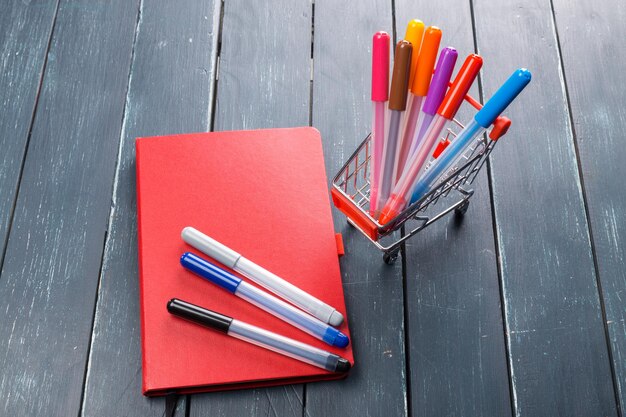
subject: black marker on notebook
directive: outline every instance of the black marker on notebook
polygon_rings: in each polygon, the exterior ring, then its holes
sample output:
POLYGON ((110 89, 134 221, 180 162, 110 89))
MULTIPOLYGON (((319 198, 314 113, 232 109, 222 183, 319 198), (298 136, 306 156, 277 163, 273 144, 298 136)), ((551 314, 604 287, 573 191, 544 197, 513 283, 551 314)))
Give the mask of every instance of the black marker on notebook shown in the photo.
POLYGON ((348 360, 337 355, 252 325, 181 300, 174 298, 167 303, 167 311, 174 315, 237 338, 284 355, 332 372, 343 373, 348 372, 352 365, 348 360))

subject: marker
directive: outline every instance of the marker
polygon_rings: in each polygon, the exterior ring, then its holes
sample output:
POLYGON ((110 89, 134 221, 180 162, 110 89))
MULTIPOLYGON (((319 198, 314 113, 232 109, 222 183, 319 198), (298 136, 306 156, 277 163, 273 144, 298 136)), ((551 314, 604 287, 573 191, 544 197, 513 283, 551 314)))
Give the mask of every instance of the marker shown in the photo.
POLYGON ((452 84, 438 110, 418 149, 411 153, 401 176, 394 188, 391 196, 384 206, 380 220, 381 224, 385 224, 403 210, 411 196, 411 191, 423 171, 423 167, 428 161, 437 142, 442 129, 448 121, 452 120, 479 71, 482 65, 482 57, 473 54, 468 56, 452 84))
POLYGON ((370 214, 374 217, 378 215, 379 210, 377 206, 378 200, 378 190, 379 172, 385 139, 385 104, 388 100, 389 78, 389 66, 390 36, 386 32, 382 31, 376 33, 373 38, 372 61, 372 76, 371 99, 373 104, 372 133, 370 141, 372 151, 370 165, 370 214))
POLYGON ((422 44, 419 53, 415 75, 410 86, 410 93, 408 97, 407 111, 405 113, 400 138, 399 138, 394 162, 396 167, 394 173, 392 188, 396 183, 404 168, 415 134, 414 134, 420 111, 424 98, 429 92, 429 88, 438 50, 442 35, 441 29, 430 25, 425 31, 422 44))
MULTIPOLYGON (((431 126, 437 126, 431 131, 426 131, 424 137, 428 137, 428 133, 433 134, 438 138, 443 128, 447 122, 452 120, 456 114, 482 66, 483 62, 482 58, 478 55, 474 54, 470 54, 466 59, 440 105, 438 110, 431 123, 431 126)), ((411 156, 420 151, 426 142, 425 138, 424 140, 418 143, 414 142, 414 146, 410 152, 411 156)), ((427 148, 424 150, 426 157, 431 154, 427 148)), ((420 173, 422 168, 427 161, 425 161, 420 168, 420 173)))
POLYGON ((259 289, 215 265, 192 253, 188 252, 181 256, 180 262, 183 267, 192 272, 275 316, 325 342, 332 346, 345 347, 350 343, 347 336, 336 329, 328 325, 285 302, 259 289))
POLYGON ((383 204, 387 201, 389 194, 391 190, 394 173, 394 166, 401 116, 406 107, 408 81, 410 74, 410 66, 412 50, 412 45, 407 40, 402 40, 397 43, 395 54, 391 88, 389 99, 388 108, 390 111, 390 116, 388 132, 383 148, 383 154, 380 172, 377 207, 383 204))
MULTIPOLYGON (((416 76, 419 63, 419 58, 424 36, 425 26, 423 22, 414 18, 408 24, 406 30, 404 39, 412 43, 413 49, 411 59, 410 77, 408 85, 409 93, 407 99, 406 111, 401 120, 399 141, 394 162, 394 166, 398 166, 399 153, 404 142, 404 138, 407 128, 408 120, 413 113, 411 111, 414 107, 414 101, 415 97, 410 90, 416 76)), ((394 175, 392 189, 397 178, 396 171, 394 171, 394 175)), ((432 31, 429 30, 428 37, 432 37, 432 31)), ((420 103, 416 103, 415 106, 419 107, 420 103)))
POLYGON ((483 107, 433 163, 418 182, 413 192, 411 203, 416 202, 429 192, 443 174, 462 156, 465 150, 477 137, 483 133, 520 93, 531 80, 531 72, 523 68, 515 71, 487 102, 483 107))
POLYGON ((324 322, 338 327, 343 321, 343 315, 332 307, 285 280, 270 272, 244 257, 240 254, 192 227, 187 227, 182 230, 181 236, 183 241, 229 268, 233 269, 253 281, 324 322))
POLYGON ((411 58, 410 75, 407 88, 410 89, 416 74, 418 65, 419 53, 421 47, 425 29, 425 26, 423 22, 417 19, 412 19, 407 25, 404 40, 410 42, 413 48, 411 58))
POLYGON ((352 365, 348 360, 337 355, 252 325, 184 301, 174 298, 167 303, 168 312, 176 316, 258 346, 301 361, 332 372, 343 373, 348 372, 352 365))
MULTIPOLYGON (((442 102, 446 93, 458 55, 457 50, 451 47, 446 47, 441 51, 429 90, 428 94, 423 104, 422 110, 419 115, 414 137, 412 142, 417 150, 423 138, 434 117, 438 108, 442 102)), ((401 170, 398 177, 398 179, 401 174, 401 170)))

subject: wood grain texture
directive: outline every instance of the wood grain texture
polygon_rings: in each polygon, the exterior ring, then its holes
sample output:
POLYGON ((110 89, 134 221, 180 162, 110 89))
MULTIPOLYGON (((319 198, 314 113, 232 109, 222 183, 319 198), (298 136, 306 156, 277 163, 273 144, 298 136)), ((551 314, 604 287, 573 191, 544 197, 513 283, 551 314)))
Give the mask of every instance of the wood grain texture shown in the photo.
MULTIPOLYGON (((503 416, 511 414, 509 383, 490 199, 486 169, 484 168, 471 187, 475 192, 466 215, 461 219, 451 214, 406 242, 406 265, 408 324, 412 414, 417 416, 503 416)), ((474 52, 471 11, 469 2, 454 0, 438 2, 396 0, 396 22, 398 37, 404 36, 405 26, 411 18, 420 18, 427 25, 437 25, 443 32, 441 47, 454 46, 459 54, 456 66, 457 72, 467 55, 474 52)), ((476 112, 465 103, 456 118, 465 123, 476 112)), ((494 149, 495 154, 508 145, 508 137, 494 149)), ((471 91, 472 96, 479 98, 477 80, 471 91)), ((485 65, 494 65, 492 60, 485 59, 485 65)))
POLYGON ((492 157, 491 175, 505 307, 515 412, 518 416, 606 416, 617 415, 607 348, 579 175, 562 77, 549 0, 490 2, 474 0, 477 38, 480 52, 491 65, 485 65, 483 75, 485 96, 490 97, 503 81, 518 67, 529 67, 533 73, 533 81, 506 113, 514 121, 505 143, 492 157))
POLYGON ((623 67, 626 12, 623 2, 612 0, 591 4, 558 0, 445 2, 369 0, 357 3, 315 2, 313 103, 310 99, 312 1, 268 3, 226 0, 216 109, 212 106, 221 1, 174 3, 163 0, 108 1, 0 1, 0 256, 7 249, 0 276, 0 416, 163 415, 164 400, 142 398, 136 251, 134 137, 196 131, 308 125, 311 110, 313 125, 322 131, 328 177, 333 175, 370 129, 369 72, 371 35, 380 28, 392 32, 392 3, 399 37, 411 17, 442 27, 444 44, 452 43, 463 56, 473 48, 470 11, 473 6, 479 52, 484 56, 483 85, 487 98, 518 66, 529 66, 535 79, 506 114, 513 119, 513 128, 493 152, 490 170, 479 175, 465 221, 443 220, 409 241, 406 248, 406 294, 403 294, 401 262, 386 267, 377 251, 335 211, 335 228, 343 233, 347 253, 341 264, 357 365, 345 381, 189 396, 179 399, 176 415, 341 415, 506 415, 533 416, 615 416, 626 407, 626 333, 624 247, 626 232, 622 129, 626 122, 623 67), (501 272, 506 334, 502 332, 496 264, 501 272), (503 339, 508 343, 513 405, 509 402, 503 339))
MULTIPOLYGON (((283 0, 266 4, 266 2, 228 1, 224 3, 219 74, 214 131, 279 127, 304 126, 309 124, 311 22, 311 2, 304 0, 295 1, 283 0)), ((218 415, 223 416, 257 415, 298 416, 302 415, 303 385, 288 386, 195 395, 191 397, 190 416, 218 415)))
POLYGON ((215 131, 304 126, 309 125, 310 83, 311 2, 307 0, 288 1, 283 0, 260 4, 236 0, 226 2, 224 9, 223 28, 215 122, 215 131))
MULTIPOLYGON (((388 266, 383 262, 381 253, 355 229, 347 225, 345 216, 334 209, 335 229, 343 235, 346 255, 340 259, 349 322, 355 358, 355 365, 346 380, 307 385, 305 416, 335 416, 357 414, 367 416, 407 416, 406 377, 404 346, 403 294, 401 262, 388 266)), ((324 152, 328 178, 332 178, 369 131, 371 124, 371 103, 370 99, 372 34, 381 29, 392 33, 392 11, 390 2, 373 0, 345 3, 316 0, 315 5, 313 99, 313 126, 320 130, 324 143, 324 152)))
POLYGON ((623 414, 626 409, 626 312, 623 299, 626 292, 626 270, 624 266, 626 258, 626 196, 623 179, 626 175, 623 157, 626 153, 626 143, 624 139, 624 127, 626 123, 626 101, 624 97, 625 73, 621 69, 626 61, 626 51, 622 42, 626 37, 626 5, 620 1, 605 1, 594 5, 583 2, 567 2, 556 0, 553 5, 561 48, 562 59, 574 126, 574 130, 584 181, 587 204, 604 302, 619 401, 623 414))
MULTIPOLYGON (((162 415, 166 404, 163 398, 149 399, 141 395, 142 367, 140 333, 137 245, 136 182, 135 177, 135 137, 202 131, 209 130, 213 95, 213 87, 217 57, 217 44, 221 2, 190 2, 184 7, 166 0, 143 0, 138 21, 116 173, 113 198, 101 275, 83 405, 83 416, 162 415), (111 367, 111 363, 126 364, 122 366, 111 367)), ((184 416, 184 401, 179 401, 179 408, 184 416)))
POLYGON ((106 228, 110 208, 111 190, 120 133, 138 4, 124 0, 103 3, 85 1, 64 2, 60 4, 35 118, 0 283, 0 303, 4 312, 0 325, 0 368, 2 372, 0 383, 0 414, 13 416, 30 415, 62 416, 78 415, 90 337, 93 312, 106 228))
POLYGON ((0 119, 0 197, 0 264, 2 261, 18 187, 32 119, 39 90, 48 46, 59 1, 52 0, 38 4, 26 3, 18 1, 0 1, 0 104, 3 110, 0 119))

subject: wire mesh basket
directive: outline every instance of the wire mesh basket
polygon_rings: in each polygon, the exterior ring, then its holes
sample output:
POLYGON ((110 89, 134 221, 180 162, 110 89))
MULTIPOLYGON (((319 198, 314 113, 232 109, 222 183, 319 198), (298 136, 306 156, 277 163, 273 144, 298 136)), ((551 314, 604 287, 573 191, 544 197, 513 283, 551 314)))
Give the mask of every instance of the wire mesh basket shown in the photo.
MULTIPOLYGON (((384 261, 389 264, 397 259, 402 243, 444 216, 453 211, 460 215, 464 215, 468 208, 473 192, 470 187, 500 137, 506 133, 511 123, 508 118, 500 116, 495 121, 487 135, 479 135, 464 152, 458 163, 441 176, 437 184, 419 200, 411 204, 390 221, 383 225, 371 216, 369 212, 370 180, 371 134, 367 136, 334 177, 331 192, 334 205, 347 216, 348 222, 355 227, 382 252, 384 261)), ((451 142, 464 127, 458 120, 453 119, 443 131, 439 139, 442 144, 451 142)), ((465 101, 477 109, 483 108, 481 104, 469 96, 465 96, 465 101)))

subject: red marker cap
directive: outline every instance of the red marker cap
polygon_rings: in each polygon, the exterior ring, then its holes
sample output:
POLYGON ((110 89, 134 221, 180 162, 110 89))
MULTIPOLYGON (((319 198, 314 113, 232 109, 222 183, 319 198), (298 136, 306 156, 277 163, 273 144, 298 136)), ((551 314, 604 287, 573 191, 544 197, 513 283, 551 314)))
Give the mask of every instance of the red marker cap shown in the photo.
POLYGON ((388 33, 381 31, 373 35, 372 64, 372 78, 371 101, 384 102, 388 100, 389 72, 390 37, 388 33))
POLYGON ((417 96, 425 96, 428 94, 429 86, 431 81, 433 70, 437 58, 438 50, 442 35, 442 31, 438 28, 434 26, 429 26, 424 33, 423 39, 417 62, 417 66, 415 76, 412 81, 411 88, 411 92, 417 96))
POLYGON ((454 117, 476 77, 483 64, 482 56, 471 54, 466 59, 454 80, 447 93, 437 112, 440 115, 450 120, 454 117))

